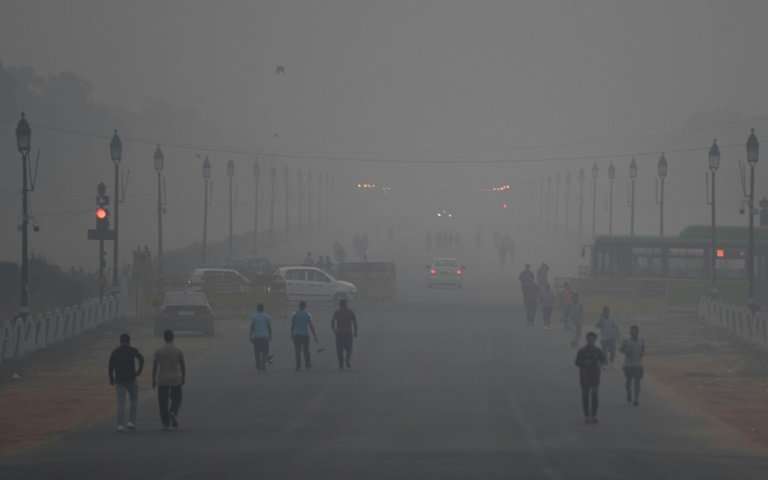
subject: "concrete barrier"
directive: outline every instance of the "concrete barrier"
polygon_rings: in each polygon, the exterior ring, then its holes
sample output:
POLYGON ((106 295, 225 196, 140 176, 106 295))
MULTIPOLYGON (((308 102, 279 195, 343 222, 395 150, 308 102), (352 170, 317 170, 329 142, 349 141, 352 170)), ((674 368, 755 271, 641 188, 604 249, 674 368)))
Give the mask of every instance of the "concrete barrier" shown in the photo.
POLYGON ((121 299, 125 296, 122 292, 99 299, 88 300, 79 305, 50 311, 46 313, 8 319, 0 319, 0 364, 6 361, 20 358, 28 354, 77 336, 85 332, 108 322, 112 322, 121 316, 121 299))
POLYGON ((738 338, 761 348, 768 348, 768 316, 762 312, 753 313, 751 309, 747 307, 719 302, 708 297, 701 297, 698 307, 698 314, 700 319, 710 324, 718 326, 727 330, 738 338))

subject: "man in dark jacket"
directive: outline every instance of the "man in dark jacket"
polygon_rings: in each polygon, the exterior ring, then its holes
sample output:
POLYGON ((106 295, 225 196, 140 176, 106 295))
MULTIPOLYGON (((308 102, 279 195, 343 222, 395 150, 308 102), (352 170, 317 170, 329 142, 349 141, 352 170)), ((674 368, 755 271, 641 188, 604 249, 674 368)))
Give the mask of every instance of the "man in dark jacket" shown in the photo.
POLYGON ((606 358, 602 350, 595 345, 597 336, 594 332, 589 332, 586 336, 587 345, 581 348, 578 352, 576 357, 575 364, 579 369, 583 411, 585 418, 585 423, 590 424, 594 424, 598 423, 597 416, 599 388, 601 371, 606 362, 606 358))
POLYGON ((117 413, 116 417, 117 431, 134 430, 136 418, 138 399, 138 387, 136 379, 142 372, 144 365, 144 358, 138 350, 130 345, 130 336, 124 333, 120 337, 120 346, 113 351, 109 359, 108 372, 110 385, 115 385, 117 397, 117 413), (125 424, 125 408, 126 396, 130 398, 129 419, 125 424))
POLYGON ((336 337, 336 347, 339 369, 343 370, 344 366, 351 368, 350 358, 352 353, 353 345, 353 338, 357 338, 357 324, 356 317, 353 311, 348 307, 346 298, 339 301, 339 309, 334 312, 332 319, 332 328, 336 337))

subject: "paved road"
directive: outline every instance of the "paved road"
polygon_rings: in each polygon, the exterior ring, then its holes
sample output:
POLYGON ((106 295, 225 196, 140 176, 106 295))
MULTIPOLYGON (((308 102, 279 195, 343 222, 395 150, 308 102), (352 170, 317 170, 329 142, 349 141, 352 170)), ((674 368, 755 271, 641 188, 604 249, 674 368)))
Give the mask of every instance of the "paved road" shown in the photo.
MULTIPOLYGON (((285 322, 278 322, 274 345, 276 364, 269 376, 255 376, 243 323, 231 319, 208 355, 193 362, 181 418, 182 431, 171 433, 160 431, 153 398, 144 399, 138 433, 117 435, 108 421, 83 431, 69 433, 49 447, 0 462, 0 478, 188 479, 209 478, 418 479, 572 479, 685 479, 766 478, 768 458, 742 444, 741 438, 717 422, 689 411, 649 385, 639 409, 623 404, 620 370, 609 370, 605 377, 599 427, 582 424, 572 351, 561 332, 523 327, 520 308, 476 301, 471 286, 463 290, 420 291, 396 305, 360 309, 361 333, 352 371, 338 372, 331 350, 317 355, 313 371, 294 373, 285 322)), ((331 347, 327 316, 319 319, 323 345, 331 347)))

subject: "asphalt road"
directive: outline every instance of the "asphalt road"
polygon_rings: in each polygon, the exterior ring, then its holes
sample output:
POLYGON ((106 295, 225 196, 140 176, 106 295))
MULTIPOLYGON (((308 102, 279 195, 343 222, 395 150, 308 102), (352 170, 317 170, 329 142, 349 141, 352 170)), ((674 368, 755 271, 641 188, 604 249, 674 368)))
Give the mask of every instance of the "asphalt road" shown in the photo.
MULTIPOLYGON (((142 479, 264 478, 361 479, 581 479, 737 479, 766 478, 768 459, 719 422, 701 415, 648 382, 639 409, 624 404, 620 369, 608 369, 604 375, 599 426, 585 425, 581 417, 574 354, 562 332, 525 327, 520 308, 478 295, 469 284, 464 290, 427 290, 414 283, 413 292, 394 305, 359 307, 360 334, 351 371, 337 371, 327 313, 315 312, 325 353, 316 354, 313 371, 294 373, 286 320, 277 321, 274 341, 275 363, 268 376, 256 376, 243 320, 227 320, 211 352, 190 364, 179 432, 161 432, 154 398, 143 399, 137 433, 117 434, 110 420, 83 431, 67 433, 48 447, 0 461, 0 478, 49 479, 55 478, 142 479)), ((184 337, 177 342, 184 349, 184 337)))

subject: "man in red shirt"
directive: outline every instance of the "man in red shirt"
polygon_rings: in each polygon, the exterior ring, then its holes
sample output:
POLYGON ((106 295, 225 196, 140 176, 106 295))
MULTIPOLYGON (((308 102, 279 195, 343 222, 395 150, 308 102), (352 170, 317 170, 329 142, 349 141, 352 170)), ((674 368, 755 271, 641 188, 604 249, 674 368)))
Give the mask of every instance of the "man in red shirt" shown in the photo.
POLYGON ((350 359, 353 347, 353 338, 357 338, 357 324, 356 317, 353 311, 348 307, 346 298, 339 301, 339 307, 334 313, 332 319, 332 329, 336 336, 336 347, 339 369, 343 371, 345 364, 347 368, 351 368, 350 359))

